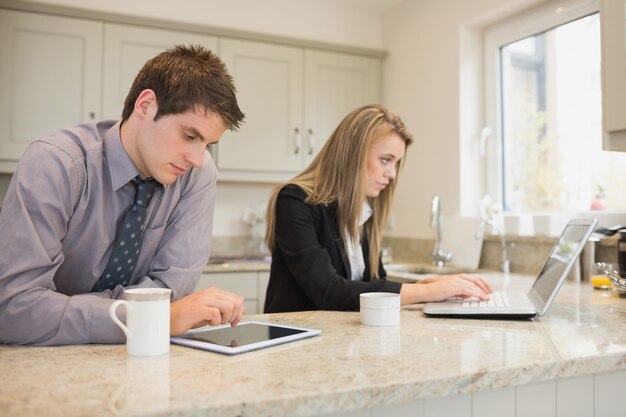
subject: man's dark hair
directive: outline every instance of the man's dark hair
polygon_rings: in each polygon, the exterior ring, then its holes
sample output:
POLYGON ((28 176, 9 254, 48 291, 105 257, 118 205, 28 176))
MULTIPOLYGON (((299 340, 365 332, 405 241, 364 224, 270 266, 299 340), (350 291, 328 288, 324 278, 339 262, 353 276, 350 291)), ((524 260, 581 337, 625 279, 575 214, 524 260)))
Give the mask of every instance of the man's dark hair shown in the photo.
POLYGON ((211 51, 199 45, 178 45, 166 51, 147 61, 136 77, 126 98, 121 120, 126 121, 133 112, 135 102, 142 91, 149 88, 155 92, 158 104, 158 110, 154 120, 166 115, 183 113, 200 109, 220 115, 229 130, 236 130, 245 116, 238 107, 233 80, 221 59, 211 51))

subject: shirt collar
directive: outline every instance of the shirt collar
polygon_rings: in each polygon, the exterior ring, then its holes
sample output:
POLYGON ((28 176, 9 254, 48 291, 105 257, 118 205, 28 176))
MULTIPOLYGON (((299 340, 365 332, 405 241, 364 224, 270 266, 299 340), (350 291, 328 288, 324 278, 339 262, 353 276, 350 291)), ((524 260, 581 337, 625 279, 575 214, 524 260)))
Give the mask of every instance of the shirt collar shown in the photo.
POLYGON ((365 201, 362 207, 362 208, 359 220, 359 226, 362 226, 371 216, 373 212, 373 211, 371 207, 367 201, 365 201))
POLYGON ((125 150, 121 142, 120 129, 121 125, 121 121, 119 121, 109 129, 105 134, 104 143, 106 159, 112 186, 114 191, 116 191, 140 174, 125 150))

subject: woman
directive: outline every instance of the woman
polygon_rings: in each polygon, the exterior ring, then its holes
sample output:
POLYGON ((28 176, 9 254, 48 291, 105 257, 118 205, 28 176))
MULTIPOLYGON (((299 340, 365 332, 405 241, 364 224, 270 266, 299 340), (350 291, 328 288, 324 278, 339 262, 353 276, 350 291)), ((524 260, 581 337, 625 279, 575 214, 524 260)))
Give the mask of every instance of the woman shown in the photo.
POLYGON ((488 283, 478 277, 461 274, 422 280, 415 284, 402 284, 385 280, 386 273, 381 262, 380 251, 383 227, 386 223, 396 185, 397 175, 401 167, 406 148, 412 141, 412 137, 398 117, 380 105, 369 105, 354 110, 341 122, 309 167, 290 181, 275 188, 268 203, 266 241, 272 253, 272 264, 264 311, 268 313, 322 309, 329 310, 358 310, 360 293, 378 291, 400 293, 402 304, 439 300, 455 296, 487 299, 491 289, 488 283))

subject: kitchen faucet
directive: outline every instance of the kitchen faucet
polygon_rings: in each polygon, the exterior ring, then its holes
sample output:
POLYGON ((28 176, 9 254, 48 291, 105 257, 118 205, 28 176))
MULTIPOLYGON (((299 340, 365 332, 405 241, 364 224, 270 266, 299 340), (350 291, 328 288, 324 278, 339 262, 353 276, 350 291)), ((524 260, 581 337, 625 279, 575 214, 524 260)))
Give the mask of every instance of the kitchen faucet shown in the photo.
POLYGON ((443 222, 441 213, 440 198, 437 193, 433 198, 431 204, 431 227, 436 228, 436 235, 435 246, 433 251, 431 257, 437 267, 443 267, 445 262, 451 261, 452 254, 443 250, 442 234, 443 222))

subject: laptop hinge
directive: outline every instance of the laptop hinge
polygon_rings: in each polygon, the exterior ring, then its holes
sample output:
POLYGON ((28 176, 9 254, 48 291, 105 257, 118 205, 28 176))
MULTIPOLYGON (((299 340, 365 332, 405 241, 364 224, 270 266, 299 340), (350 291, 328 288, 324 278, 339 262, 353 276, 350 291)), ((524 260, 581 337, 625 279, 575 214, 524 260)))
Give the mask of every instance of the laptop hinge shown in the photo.
POLYGON ((546 305, 543 301, 541 297, 537 294, 534 288, 531 288, 528 293, 528 299, 530 300, 539 316, 545 314, 546 305))

